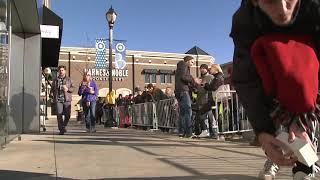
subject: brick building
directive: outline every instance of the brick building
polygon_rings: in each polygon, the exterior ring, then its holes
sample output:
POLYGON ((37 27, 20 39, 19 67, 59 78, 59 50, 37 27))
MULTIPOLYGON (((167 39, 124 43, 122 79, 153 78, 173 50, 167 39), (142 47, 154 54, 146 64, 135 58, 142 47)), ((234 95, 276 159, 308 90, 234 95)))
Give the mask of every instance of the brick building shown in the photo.
MULTIPOLYGON (((168 86, 174 88, 174 72, 175 72, 177 63, 182 60, 188 54, 153 52, 141 51, 133 51, 127 50, 126 61, 126 67, 122 70, 113 70, 113 89, 116 90, 117 94, 128 94, 133 92, 134 88, 138 86, 142 88, 149 83, 154 83, 159 89, 164 89, 168 86)), ((77 89, 82 79, 82 73, 87 70, 92 76, 98 85, 101 96, 105 96, 105 92, 108 92, 108 77, 106 69, 95 69, 95 57, 96 53, 94 48, 74 48, 62 47, 60 52, 59 65, 65 65, 70 72, 70 76, 74 81, 77 89)), ((208 55, 192 55, 198 63, 198 69, 201 64, 208 64, 212 63, 213 57, 208 55)), ((196 76, 196 65, 191 70, 192 75, 196 76)), ((114 55, 113 60, 114 62, 114 55)))
MULTIPOLYGON (((163 90, 167 87, 171 87, 174 91, 174 71, 175 73, 177 63, 182 60, 185 56, 191 54, 168 53, 158 52, 138 51, 126 50, 126 67, 121 70, 117 70, 113 69, 113 89, 116 90, 117 95, 120 94, 126 95, 130 94, 134 94, 134 88, 139 87, 144 88, 147 84, 152 83, 157 87, 163 90)), ((75 88, 72 105, 72 115, 76 115, 75 106, 80 99, 77 93, 78 88, 81 81, 83 72, 88 71, 93 77, 99 88, 99 96, 105 97, 109 90, 108 85, 108 69, 95 69, 96 49, 92 48, 66 47, 62 47, 60 51, 59 61, 59 65, 66 65, 67 73, 74 82, 75 88)), ((202 63, 210 65, 214 59, 211 55, 192 55, 195 59, 196 65, 191 68, 191 74, 196 77, 196 71, 202 63)), ((113 55, 113 63, 114 61, 114 53, 113 55)), ((203 52, 200 48, 196 47, 203 52)))

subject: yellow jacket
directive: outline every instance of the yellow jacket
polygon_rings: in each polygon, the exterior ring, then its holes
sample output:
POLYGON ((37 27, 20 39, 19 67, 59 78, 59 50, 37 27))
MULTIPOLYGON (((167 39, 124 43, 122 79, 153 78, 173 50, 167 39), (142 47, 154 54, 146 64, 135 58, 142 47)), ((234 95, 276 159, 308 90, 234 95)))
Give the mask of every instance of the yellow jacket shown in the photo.
POLYGON ((112 90, 111 93, 108 93, 105 99, 105 102, 110 105, 115 105, 116 94, 115 90, 112 90))

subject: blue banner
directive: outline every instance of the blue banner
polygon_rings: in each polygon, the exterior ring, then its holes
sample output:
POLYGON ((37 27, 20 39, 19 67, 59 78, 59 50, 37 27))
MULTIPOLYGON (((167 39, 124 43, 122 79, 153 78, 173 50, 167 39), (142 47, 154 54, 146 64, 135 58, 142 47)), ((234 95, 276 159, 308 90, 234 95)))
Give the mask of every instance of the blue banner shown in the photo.
POLYGON ((126 65, 126 41, 124 40, 116 40, 114 41, 115 55, 115 68, 118 69, 125 69, 126 65))
POLYGON ((96 69, 99 69, 106 68, 106 50, 107 40, 105 39, 96 39, 96 46, 95 44, 96 50, 96 69))

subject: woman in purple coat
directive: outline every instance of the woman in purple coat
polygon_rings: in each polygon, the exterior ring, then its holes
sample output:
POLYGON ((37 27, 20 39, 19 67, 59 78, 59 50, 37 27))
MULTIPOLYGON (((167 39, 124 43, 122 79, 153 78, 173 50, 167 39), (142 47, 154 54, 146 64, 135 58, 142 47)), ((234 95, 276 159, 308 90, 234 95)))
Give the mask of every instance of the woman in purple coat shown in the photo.
POLYGON ((85 73, 83 77, 83 81, 80 84, 78 92, 79 96, 82 96, 82 104, 84 111, 86 123, 87 132, 96 132, 95 127, 95 117, 96 101, 98 94, 99 91, 97 86, 95 82, 92 79, 90 75, 91 74, 85 73))

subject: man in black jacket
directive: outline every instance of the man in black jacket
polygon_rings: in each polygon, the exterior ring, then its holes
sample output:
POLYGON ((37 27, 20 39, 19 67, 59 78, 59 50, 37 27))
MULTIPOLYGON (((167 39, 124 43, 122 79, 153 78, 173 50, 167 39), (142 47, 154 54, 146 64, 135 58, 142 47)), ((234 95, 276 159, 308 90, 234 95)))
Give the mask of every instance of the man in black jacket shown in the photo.
POLYGON ((179 119, 180 123, 179 124, 179 136, 182 137, 184 136, 188 138, 192 136, 192 130, 191 117, 192 113, 191 106, 190 89, 188 88, 197 85, 195 84, 199 84, 202 82, 198 79, 192 77, 190 73, 190 68, 194 63, 194 58, 191 56, 186 56, 183 61, 180 61, 177 65, 177 67, 175 75, 175 95, 178 101, 180 110, 179 119))
MULTIPOLYGON (((283 104, 274 103, 277 98, 266 94, 267 91, 261 70, 257 68, 257 63, 252 57, 251 51, 256 40, 262 37, 273 34, 307 35, 311 36, 315 47, 314 51, 319 60, 320 40, 320 4, 319 0, 243 0, 240 7, 233 16, 232 29, 230 35, 233 39, 235 47, 233 63, 233 73, 232 75, 233 83, 242 103, 246 110, 252 126, 266 154, 275 164, 270 161, 265 164, 265 168, 270 167, 270 175, 274 176, 278 169, 276 164, 286 166, 296 164, 297 165, 293 170, 293 175, 294 179, 298 179, 307 178, 313 176, 315 165, 309 168, 298 162, 293 158, 286 158, 278 149, 281 143, 275 137, 277 129, 277 125, 272 115, 275 110, 274 107, 282 106, 283 104)), ((300 131, 298 127, 302 125, 293 121, 291 116, 289 125, 286 127, 289 131, 289 141, 292 142, 297 137, 304 139, 315 147, 317 140, 314 135, 314 130, 306 129, 306 131, 300 131)), ((309 62, 304 59, 300 59, 307 64, 302 68, 306 68, 309 62)), ((291 112, 283 110, 289 114, 296 114, 296 112, 291 112)), ((306 123, 311 121, 309 117, 306 123)), ((316 121, 310 123, 315 125, 316 121)), ((304 112, 305 114, 310 112, 304 112)))

